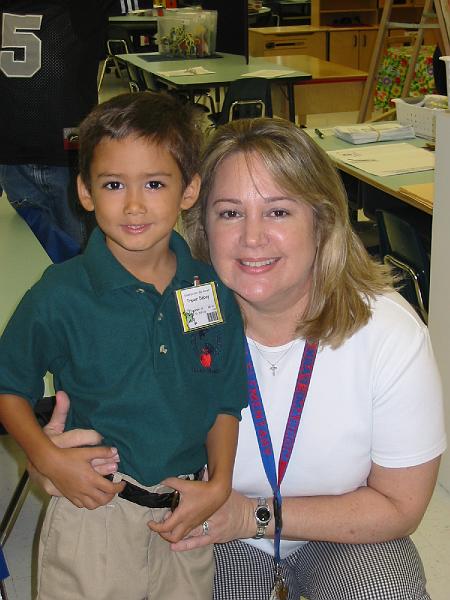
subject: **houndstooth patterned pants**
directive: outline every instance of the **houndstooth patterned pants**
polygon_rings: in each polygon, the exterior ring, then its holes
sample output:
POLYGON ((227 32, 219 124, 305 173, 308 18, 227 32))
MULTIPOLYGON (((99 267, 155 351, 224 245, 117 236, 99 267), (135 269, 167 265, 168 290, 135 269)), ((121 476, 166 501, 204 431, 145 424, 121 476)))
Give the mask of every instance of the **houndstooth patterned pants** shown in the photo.
MULTIPOLYGON (((410 537, 384 543, 354 545, 323 542, 309 542, 282 561, 283 572, 289 587, 289 600, 299 600, 300 596, 313 600, 431 600, 426 591, 426 581, 422 563, 417 551, 410 537)), ((238 540, 225 544, 216 544, 215 549, 216 570, 214 590, 214 600, 268 600, 273 582, 273 557, 252 546, 238 540)))

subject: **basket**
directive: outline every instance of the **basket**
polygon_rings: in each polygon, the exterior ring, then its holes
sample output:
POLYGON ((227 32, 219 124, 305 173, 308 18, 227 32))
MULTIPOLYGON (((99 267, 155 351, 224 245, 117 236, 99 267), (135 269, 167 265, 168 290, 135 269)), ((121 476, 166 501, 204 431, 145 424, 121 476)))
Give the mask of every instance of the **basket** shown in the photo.
POLYGON ((436 138, 436 113, 446 109, 430 108, 423 106, 424 98, 422 97, 404 99, 398 98, 392 100, 396 107, 397 121, 403 125, 410 125, 414 128, 415 136, 433 140, 436 138))

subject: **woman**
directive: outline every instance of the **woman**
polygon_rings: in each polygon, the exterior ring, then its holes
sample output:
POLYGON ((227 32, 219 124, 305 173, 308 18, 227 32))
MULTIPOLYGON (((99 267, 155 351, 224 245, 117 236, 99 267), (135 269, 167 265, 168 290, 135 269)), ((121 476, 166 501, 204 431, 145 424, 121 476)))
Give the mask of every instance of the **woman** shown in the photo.
MULTIPOLYGON (((207 146, 202 171, 203 181, 200 202, 186 218, 186 232, 198 256, 210 259, 224 283, 234 290, 242 310, 248 340, 249 408, 243 412, 232 493, 226 504, 205 523, 199 534, 174 544, 172 549, 180 551, 216 542, 215 599, 264 600, 272 598, 346 599, 427 599, 423 567, 409 536, 418 526, 432 494, 445 441, 440 384, 426 327, 401 297, 393 290, 386 270, 371 260, 349 226, 346 197, 340 180, 325 154, 295 125, 278 119, 237 120, 219 129, 207 146)), ((172 542, 170 517, 165 523, 149 525, 172 542)), ((166 483, 182 491, 187 482, 170 478, 166 483)))

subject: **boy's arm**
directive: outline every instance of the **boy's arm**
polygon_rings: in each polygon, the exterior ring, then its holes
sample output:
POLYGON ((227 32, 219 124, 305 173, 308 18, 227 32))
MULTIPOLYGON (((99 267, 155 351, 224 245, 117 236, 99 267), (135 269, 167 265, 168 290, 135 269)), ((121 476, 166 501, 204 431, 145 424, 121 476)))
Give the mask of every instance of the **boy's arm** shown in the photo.
MULTIPOLYGON (((100 446, 103 440, 102 436, 94 430, 75 429, 65 432, 66 421, 70 406, 70 400, 67 394, 60 389, 55 395, 55 406, 49 422, 43 427, 44 434, 59 448, 67 448, 91 446, 100 446)), ((116 472, 118 464, 120 461, 117 449, 113 448, 108 448, 108 457, 92 459, 91 464, 97 472, 103 476, 112 474, 116 472)), ((47 494, 54 496, 62 496, 61 492, 54 486, 50 480, 37 471, 32 463, 28 461, 27 468, 31 480, 47 492, 47 494)))
POLYGON ((7 394, 0 394, 0 420, 6 429, 24 450, 28 458, 40 473, 49 478, 62 494, 78 507, 92 509, 109 502, 121 488, 121 484, 113 484, 95 472, 90 463, 91 459, 103 457, 104 453, 110 451, 104 448, 72 448, 62 449, 55 446, 42 430, 34 415, 32 408, 26 400, 19 396, 7 394))
POLYGON ((238 419, 228 414, 219 414, 214 425, 209 431, 206 444, 208 457, 208 481, 196 482, 188 481, 176 478, 168 478, 163 483, 179 491, 181 496, 180 503, 177 509, 162 523, 150 522, 149 527, 160 534, 166 541, 175 542, 181 540, 195 528, 209 518, 226 500, 231 493, 232 475, 236 451, 238 432, 238 419))
POLYGON ((206 445, 208 460, 208 481, 220 490, 223 497, 221 504, 226 500, 231 492, 233 470, 237 446, 239 422, 236 417, 226 414, 219 414, 214 425, 208 433, 206 445))

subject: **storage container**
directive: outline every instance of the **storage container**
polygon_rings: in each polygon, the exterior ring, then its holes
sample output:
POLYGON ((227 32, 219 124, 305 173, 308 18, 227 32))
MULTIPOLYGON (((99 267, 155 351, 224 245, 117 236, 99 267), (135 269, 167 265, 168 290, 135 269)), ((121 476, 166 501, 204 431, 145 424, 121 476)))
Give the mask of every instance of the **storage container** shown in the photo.
POLYGON ((185 10, 181 10, 168 13, 158 19, 158 49, 159 53, 167 56, 190 58, 211 56, 215 53, 217 26, 217 11, 195 10, 190 12, 185 10))
POLYGON ((406 99, 397 98, 392 100, 396 107, 396 111, 397 119, 401 124, 414 126, 415 136, 433 140, 436 136, 436 113, 446 109, 438 108, 428 108, 424 106, 425 97, 404 98, 406 99))

